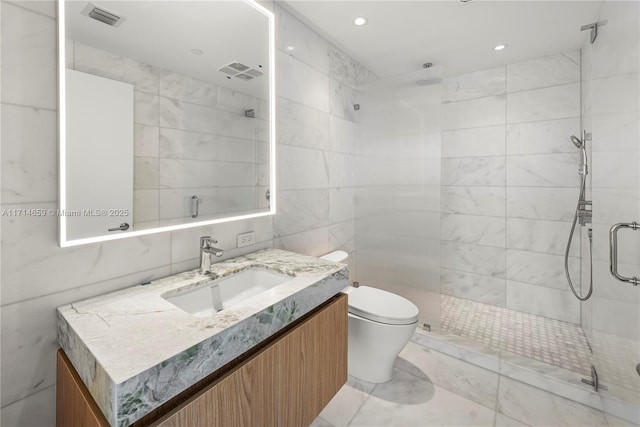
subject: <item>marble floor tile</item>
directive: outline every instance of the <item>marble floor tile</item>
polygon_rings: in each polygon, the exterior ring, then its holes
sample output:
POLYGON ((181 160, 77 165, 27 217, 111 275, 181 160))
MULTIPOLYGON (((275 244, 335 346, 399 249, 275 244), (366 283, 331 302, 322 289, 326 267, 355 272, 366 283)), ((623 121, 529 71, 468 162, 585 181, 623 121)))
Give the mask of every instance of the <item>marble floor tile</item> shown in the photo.
MULTIPOLYGON (((323 410, 318 417, 335 427, 348 426, 351 421, 364 403, 375 386, 376 385, 350 376, 346 383, 323 410)), ((321 426, 324 424, 317 424, 321 426)))
POLYGON ((397 369, 392 380, 383 384, 378 384, 350 424, 352 426, 434 426, 439 425, 462 426, 492 426, 494 421, 494 411, 462 397, 402 370, 397 369))

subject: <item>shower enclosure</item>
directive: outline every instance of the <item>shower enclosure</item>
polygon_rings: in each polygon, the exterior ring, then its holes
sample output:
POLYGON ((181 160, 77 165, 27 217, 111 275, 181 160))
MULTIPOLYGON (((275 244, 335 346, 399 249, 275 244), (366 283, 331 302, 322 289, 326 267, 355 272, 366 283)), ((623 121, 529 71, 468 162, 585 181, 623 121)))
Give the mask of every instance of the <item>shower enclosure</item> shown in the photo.
MULTIPOLYGON (((610 229, 614 224, 640 222, 640 3, 604 1, 599 12, 597 37, 593 41, 587 32, 582 47, 494 68, 450 76, 445 68, 433 67, 396 77, 372 81, 359 88, 357 118, 360 129, 356 167, 354 279, 364 285, 372 285, 404 296, 419 306, 421 318, 417 334, 475 348, 507 364, 520 365, 567 385, 554 390, 568 399, 583 395, 582 403, 627 421, 640 422, 640 287, 617 280, 610 272, 610 229), (567 244, 579 195, 581 203, 570 249, 567 244), (572 292, 566 277, 570 276, 580 300, 572 292), (598 394, 593 394, 595 374, 599 377, 598 394)), ((640 277, 640 233, 626 227, 617 234, 617 269, 622 276, 640 277)))

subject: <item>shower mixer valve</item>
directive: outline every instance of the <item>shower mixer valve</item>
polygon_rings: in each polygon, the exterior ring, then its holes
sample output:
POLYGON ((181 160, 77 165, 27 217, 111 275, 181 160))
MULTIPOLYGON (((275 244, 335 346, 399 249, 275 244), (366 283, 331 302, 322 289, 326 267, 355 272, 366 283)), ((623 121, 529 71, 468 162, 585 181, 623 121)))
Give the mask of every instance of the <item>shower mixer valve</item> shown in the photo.
POLYGON ((578 219, 581 226, 584 226, 588 224, 591 224, 592 220, 592 208, 591 210, 592 202, 590 201, 583 200, 578 202, 578 219))

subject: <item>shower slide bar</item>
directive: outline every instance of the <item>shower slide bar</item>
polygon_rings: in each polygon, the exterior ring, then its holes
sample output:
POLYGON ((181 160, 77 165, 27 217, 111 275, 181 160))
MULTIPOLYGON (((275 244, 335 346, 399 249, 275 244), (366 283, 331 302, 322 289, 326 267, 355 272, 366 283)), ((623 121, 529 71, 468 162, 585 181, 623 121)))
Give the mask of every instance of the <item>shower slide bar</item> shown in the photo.
POLYGON ((617 249, 618 244, 617 239, 617 234, 620 229, 629 229, 636 230, 640 229, 640 224, 635 222, 629 223, 620 223, 616 224, 611 227, 609 239, 610 243, 610 273, 617 279, 626 283, 630 283, 635 286, 640 285, 640 280, 636 277, 626 277, 619 274, 617 266, 617 249))

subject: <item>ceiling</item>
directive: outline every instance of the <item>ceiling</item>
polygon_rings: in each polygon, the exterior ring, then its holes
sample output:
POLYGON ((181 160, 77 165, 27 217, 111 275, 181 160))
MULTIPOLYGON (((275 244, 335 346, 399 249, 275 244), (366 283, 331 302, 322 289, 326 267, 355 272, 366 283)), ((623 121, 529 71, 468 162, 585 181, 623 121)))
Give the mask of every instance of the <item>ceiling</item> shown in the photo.
POLYGON ((443 75, 455 75, 572 50, 579 49, 586 37, 579 28, 595 20, 602 1, 565 1, 475 0, 463 4, 456 0, 442 0, 386 1, 374 0, 344 1, 318 0, 312 1, 288 0, 285 7, 381 78, 417 70, 427 61, 443 68, 443 75), (353 24, 354 17, 363 16, 369 20, 366 26, 358 27, 353 24), (492 48, 499 44, 508 44, 507 48, 496 53, 492 48))
POLYGON ((65 14, 66 38, 88 45, 211 83, 263 98, 267 98, 268 90, 269 48, 269 21, 266 15, 244 2, 238 1, 137 1, 82 0, 65 2, 65 14), (218 71, 222 66, 235 62, 240 62, 263 72, 263 76, 247 82, 234 77, 227 79, 227 74, 218 71), (90 18, 82 13, 89 2, 123 17, 122 23, 115 28, 90 18), (198 49, 204 52, 200 55, 194 55, 190 49, 198 49))

